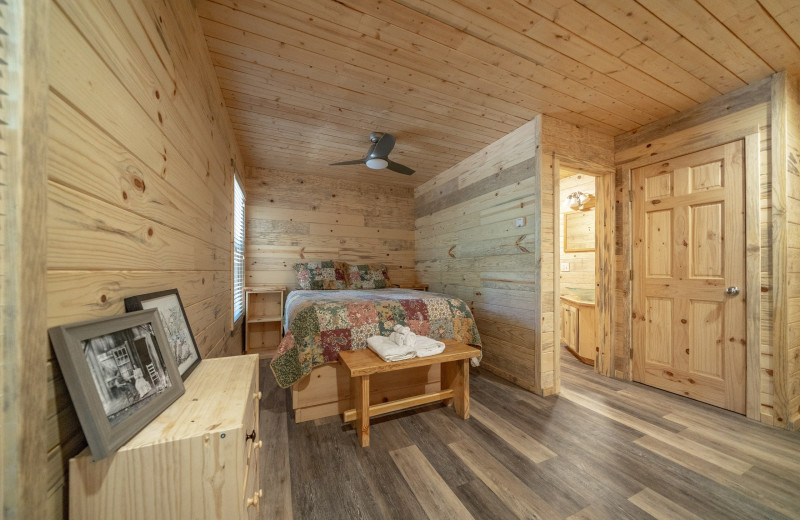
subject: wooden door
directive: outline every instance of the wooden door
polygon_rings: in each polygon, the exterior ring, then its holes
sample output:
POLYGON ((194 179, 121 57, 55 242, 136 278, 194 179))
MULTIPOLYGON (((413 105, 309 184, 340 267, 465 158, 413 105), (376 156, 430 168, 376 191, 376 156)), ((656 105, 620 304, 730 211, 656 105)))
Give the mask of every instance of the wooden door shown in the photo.
POLYGON ((743 181, 743 144, 739 141, 633 170, 633 225, 634 231, 633 296, 634 380, 741 413, 745 413, 746 363, 745 276, 745 223, 743 181), (726 289, 738 287, 739 294, 727 294, 726 289))

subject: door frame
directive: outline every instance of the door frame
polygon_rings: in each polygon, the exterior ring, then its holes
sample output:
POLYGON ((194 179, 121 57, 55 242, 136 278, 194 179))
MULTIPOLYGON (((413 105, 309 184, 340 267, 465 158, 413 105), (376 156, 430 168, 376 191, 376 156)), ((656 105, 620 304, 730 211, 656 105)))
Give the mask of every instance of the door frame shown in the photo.
POLYGON ((635 195, 632 189, 632 171, 639 167, 736 141, 743 141, 744 155, 745 260, 746 336, 746 417, 760 421, 760 348, 761 278, 760 159, 760 133, 758 128, 750 128, 738 136, 724 135, 714 136, 710 135, 700 143, 663 150, 656 154, 629 163, 617 169, 617 188, 622 195, 622 201, 618 201, 622 215, 621 230, 622 236, 622 272, 626 274, 617 290, 623 291, 622 308, 617 310, 624 315, 621 342, 622 355, 617 357, 622 361, 615 377, 632 381, 633 337, 632 305, 633 301, 633 277, 637 275, 632 271, 633 251, 632 200, 635 195))
MULTIPOLYGON (((615 176, 611 174, 595 172, 564 165, 564 170, 594 177, 595 183, 595 304, 596 319, 595 343, 598 347, 594 368, 594 372, 610 377, 623 378, 621 373, 615 373, 614 344, 614 310, 616 275, 616 261, 615 238, 616 231, 615 176)), ((554 291, 553 305, 554 313, 560 313, 560 262, 562 250, 560 245, 561 226, 557 224, 554 227, 554 271, 553 275, 554 291)), ((561 195, 560 191, 561 169, 561 162, 557 154, 553 154, 552 166, 553 174, 553 217, 555 222, 560 219, 561 195)), ((560 318, 554 315, 554 352, 555 392, 560 392, 560 318)))

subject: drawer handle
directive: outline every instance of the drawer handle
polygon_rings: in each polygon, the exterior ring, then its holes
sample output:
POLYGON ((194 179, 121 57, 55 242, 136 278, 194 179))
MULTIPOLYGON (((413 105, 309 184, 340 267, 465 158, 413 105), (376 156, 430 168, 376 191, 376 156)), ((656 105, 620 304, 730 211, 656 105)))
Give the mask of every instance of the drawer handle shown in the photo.
POLYGON ((248 440, 255 441, 256 435, 256 433, 255 428, 251 433, 246 435, 246 441, 248 440))
POLYGON ((263 441, 261 440, 259 440, 258 443, 255 444, 255 448, 257 449, 261 449, 263 445, 263 441))
POLYGON ((259 501, 259 498, 263 496, 263 492, 260 488, 258 491, 254 493, 253 497, 248 499, 247 502, 247 506, 249 507, 253 506, 257 506, 259 501))

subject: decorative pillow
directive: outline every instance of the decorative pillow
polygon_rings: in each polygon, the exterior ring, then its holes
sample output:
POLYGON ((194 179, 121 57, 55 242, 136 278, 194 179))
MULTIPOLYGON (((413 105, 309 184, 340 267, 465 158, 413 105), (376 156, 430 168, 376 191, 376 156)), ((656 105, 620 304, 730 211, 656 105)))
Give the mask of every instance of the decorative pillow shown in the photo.
POLYGON ((389 277, 385 265, 381 264, 364 264, 362 265, 349 265, 347 276, 348 288, 353 289, 378 289, 388 287, 389 283, 389 277))
POLYGON ((341 262, 327 261, 315 262, 299 263, 295 265, 297 279, 301 289, 308 290, 325 290, 346 289, 347 285, 346 278, 347 264, 341 262))

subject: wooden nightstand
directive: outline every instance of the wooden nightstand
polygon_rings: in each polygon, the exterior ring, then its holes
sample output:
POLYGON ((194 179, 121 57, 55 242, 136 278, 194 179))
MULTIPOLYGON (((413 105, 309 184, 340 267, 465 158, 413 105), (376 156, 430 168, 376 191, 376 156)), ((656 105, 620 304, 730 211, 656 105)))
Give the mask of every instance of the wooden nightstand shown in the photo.
POLYGON ((284 308, 284 295, 287 287, 281 286, 245 287, 245 353, 250 354, 259 354, 260 358, 271 358, 279 346, 282 336, 282 319, 284 308))

